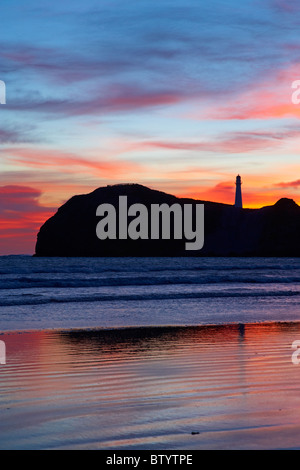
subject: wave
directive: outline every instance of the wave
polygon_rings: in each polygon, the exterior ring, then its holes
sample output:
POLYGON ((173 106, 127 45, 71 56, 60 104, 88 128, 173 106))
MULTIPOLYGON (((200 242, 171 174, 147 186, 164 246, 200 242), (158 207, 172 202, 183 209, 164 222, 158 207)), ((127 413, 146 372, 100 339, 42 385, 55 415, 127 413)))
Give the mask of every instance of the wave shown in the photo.
POLYGON ((0 279, 0 289, 7 290, 5 289, 40 288, 73 288, 94 287, 123 286, 134 286, 185 285, 226 284, 291 284, 296 284, 300 283, 300 276, 260 276, 256 274, 252 276, 247 275, 238 277, 233 273, 229 275, 223 275, 187 276, 161 276, 117 277, 112 277, 98 278, 94 277, 88 278, 38 278, 32 277, 4 278, 0 279))
POLYGON ((272 291, 255 291, 251 292, 247 291, 241 292, 191 292, 169 293, 165 294, 161 292, 148 294, 143 293, 139 294, 120 294, 115 295, 107 294, 67 295, 58 297, 56 296, 40 296, 37 294, 32 294, 24 293, 19 296, 4 298, 0 299, 0 306, 35 305, 43 304, 66 303, 104 302, 137 301, 171 300, 184 299, 207 299, 211 298, 215 299, 222 298, 268 298, 300 296, 300 291, 281 290, 274 290, 272 291))
POLYGON ((27 275, 38 274, 45 275, 53 274, 57 275, 80 274, 94 275, 102 274, 135 273, 136 275, 146 273, 171 273, 180 271, 188 273, 194 272, 197 273, 209 272, 213 273, 220 272, 235 271, 239 273, 245 271, 252 272, 257 271, 264 273, 275 271, 280 272, 285 271, 290 272, 291 270, 300 271, 299 260, 295 258, 195 258, 161 258, 157 257, 153 258, 35 258, 28 256, 0 256, 0 275, 27 275))

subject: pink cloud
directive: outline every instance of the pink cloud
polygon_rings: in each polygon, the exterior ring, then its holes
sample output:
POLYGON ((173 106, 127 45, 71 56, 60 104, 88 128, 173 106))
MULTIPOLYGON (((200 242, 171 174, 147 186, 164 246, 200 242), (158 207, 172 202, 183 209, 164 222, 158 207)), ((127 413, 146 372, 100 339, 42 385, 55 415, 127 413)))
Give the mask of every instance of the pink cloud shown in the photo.
POLYGON ((6 254, 25 253, 33 253, 37 234, 40 226, 55 212, 55 208, 40 206, 39 199, 42 195, 41 191, 31 187, 23 186, 12 185, 0 187, 0 255, 6 254))
POLYGON ((300 179, 298 180, 297 180, 289 182, 281 182, 276 184, 275 186, 283 188, 299 188, 300 186, 300 179))
POLYGON ((16 163, 37 169, 58 168, 64 168, 64 172, 69 173, 75 173, 79 171, 83 171, 91 173, 95 176, 101 176, 109 178, 115 178, 128 173, 141 171, 141 165, 137 163, 127 162, 129 161, 113 160, 110 161, 102 159, 87 159, 70 152, 65 152, 54 150, 30 148, 5 148, 0 151, 7 159, 16 163))
POLYGON ((292 103, 292 94, 295 90, 291 89, 293 81, 300 79, 300 73, 298 64, 296 63, 284 69, 277 71, 268 71, 265 75, 259 82, 249 85, 248 89, 236 94, 230 98, 230 102, 226 103, 226 96, 225 103, 217 107, 214 101, 214 104, 206 107, 205 111, 197 117, 202 118, 225 120, 238 119, 236 120, 255 119, 266 119, 293 118, 300 119, 300 105, 296 105, 292 103))
POLYGON ((147 141, 142 144, 146 147, 150 147, 173 150, 181 150, 201 152, 202 151, 224 153, 243 153, 268 148, 273 148, 283 144, 285 140, 289 138, 298 137, 299 133, 299 129, 287 129, 282 131, 250 132, 241 132, 231 133, 224 137, 222 136, 217 136, 209 140, 205 140, 198 142, 166 141, 147 141))

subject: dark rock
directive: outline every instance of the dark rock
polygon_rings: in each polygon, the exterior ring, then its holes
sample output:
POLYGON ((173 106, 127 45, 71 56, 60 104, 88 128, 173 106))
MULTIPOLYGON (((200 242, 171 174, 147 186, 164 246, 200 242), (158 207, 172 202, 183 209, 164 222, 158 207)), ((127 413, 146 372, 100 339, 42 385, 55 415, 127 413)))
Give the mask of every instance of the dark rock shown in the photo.
POLYGON ((90 194, 75 196, 58 209, 57 213, 45 222, 38 234, 36 246, 36 256, 153 256, 300 256, 300 207, 291 199, 281 199, 275 205, 256 209, 240 209, 230 205, 190 199, 180 198, 136 184, 127 184, 103 187, 97 189, 90 194), (205 241, 203 249, 196 251, 185 251, 185 240, 110 240, 100 241, 96 235, 96 226, 100 219, 96 215, 96 208, 103 203, 109 203, 118 208, 119 196, 128 196, 128 206, 134 203, 141 203, 150 208, 151 204, 188 204, 204 203, 205 209, 205 241))

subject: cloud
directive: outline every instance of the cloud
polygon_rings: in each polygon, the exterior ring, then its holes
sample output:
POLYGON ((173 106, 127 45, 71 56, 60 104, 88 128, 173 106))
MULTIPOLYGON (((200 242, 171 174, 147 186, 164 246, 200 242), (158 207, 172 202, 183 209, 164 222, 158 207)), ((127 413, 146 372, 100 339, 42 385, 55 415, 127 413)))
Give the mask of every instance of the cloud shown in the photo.
POLYGON ((288 2, 285 0, 269 0, 269 3, 271 7, 280 13, 284 13, 293 14, 298 11, 300 10, 300 6, 298 0, 289 0, 288 2))
POLYGON ((213 186, 205 186, 197 185, 199 186, 188 185, 190 186, 176 195, 180 197, 184 197, 193 198, 200 200, 205 201, 219 202, 227 204, 234 204, 235 185, 230 181, 223 181, 225 182, 220 182, 213 186))
POLYGON ((79 48, 75 51, 74 49, 64 49, 63 47, 55 46, 50 47, 38 46, 28 43, 24 45, 17 43, 5 43, 0 43, 2 62, 2 71, 6 73, 12 73, 18 70, 18 73, 33 73, 51 82, 62 86, 72 83, 76 83, 101 77, 114 75, 131 66, 133 62, 133 58, 125 58, 110 56, 106 58, 96 54, 92 51, 89 56, 84 50, 79 48))
POLYGON ((33 130, 33 126, 29 126, 24 124, 23 126, 8 126, 4 127, 4 126, 0 128, 0 144, 10 144, 27 143, 31 143, 37 140, 31 136, 31 131, 33 130))
POLYGON ((52 98, 48 99, 28 97, 16 100, 7 104, 5 109, 15 111, 37 112, 56 115, 69 116, 102 115, 101 114, 137 111, 166 105, 179 103, 185 98, 174 91, 166 89, 155 90, 143 89, 138 86, 132 87, 121 85, 103 89, 102 93, 95 96, 91 91, 84 96, 81 92, 77 97, 65 99, 58 99, 52 98))
POLYGON ((142 168, 142 164, 120 160, 90 159, 81 157, 73 153, 56 150, 29 148, 3 148, 1 151, 2 155, 8 160, 27 167, 31 167, 37 169, 44 169, 55 168, 58 173, 62 167, 64 172, 72 174, 82 172, 90 173, 94 176, 100 176, 108 178, 116 178, 125 174, 129 175, 135 172, 140 172, 142 168))
MULTIPOLYGON (((300 105, 296 105, 292 103, 292 95, 295 90, 292 89, 292 83, 299 78, 299 66, 297 61, 284 66, 279 69, 273 68, 264 73, 259 80, 249 85, 246 89, 242 88, 233 96, 229 100, 225 97, 223 104, 216 106, 208 106, 200 117, 219 120, 274 119, 286 118, 290 117, 300 119, 300 105)), ((298 54, 298 47, 294 47, 293 43, 288 43, 285 47, 298 54)))
POLYGON ((228 106, 224 106, 209 113, 210 118, 222 120, 232 120, 269 119, 294 118, 300 119, 300 107, 293 105, 290 101, 291 94, 286 93, 286 99, 282 101, 282 95, 280 96, 275 92, 254 92, 252 96, 245 97, 241 97, 232 104, 228 106))
POLYGON ((300 179, 298 180, 297 180, 289 182, 284 182, 276 183, 275 186, 282 188, 292 188, 296 189, 300 187, 300 179))
MULTIPOLYGON (((271 21, 268 11, 253 8, 252 2, 245 1, 242 7, 229 9, 218 2, 215 7, 193 1, 188 4, 182 1, 171 4, 165 1, 154 6, 148 2, 139 2, 139 6, 118 1, 114 7, 106 4, 95 7, 88 2, 83 10, 75 5, 73 13, 66 9, 63 19, 66 27, 70 29, 70 36, 61 41, 54 37, 38 44, 29 33, 25 43, 4 41, 0 42, 3 74, 11 74, 19 80, 18 88, 23 87, 23 96, 11 96, 8 105, 10 110, 31 111, 70 116, 138 110, 176 103, 191 99, 214 98, 235 97, 237 90, 244 91, 250 86, 255 86, 265 75, 266 69, 274 73, 286 65, 286 44, 292 40, 292 36, 283 37, 276 21, 271 21), (37 98, 26 97, 24 85, 27 79, 32 81, 30 90, 40 90, 41 96, 37 98)), ((61 9, 53 4, 44 16, 49 29, 54 30, 58 19, 57 10, 61 9)), ((290 60, 299 58, 295 50, 289 54, 290 60)))
POLYGON ((55 210, 51 207, 45 208, 39 204, 39 198, 43 195, 41 191, 31 187, 14 185, 9 185, 0 187, 0 215, 6 219, 21 221, 19 219, 26 217, 26 214, 43 214, 47 212, 55 210))
POLYGON ((176 150, 202 152, 208 152, 227 153, 231 154, 238 153, 246 153, 259 150, 277 147, 285 143, 287 139, 294 138, 299 136, 299 129, 296 127, 286 128, 286 129, 270 131, 258 131, 232 132, 222 136, 217 136, 209 140, 205 140, 197 142, 179 141, 146 141, 142 143, 146 147, 152 148, 150 147, 172 150, 176 150))
POLYGON ((42 192, 37 189, 26 186, 11 185, 0 187, 0 242, 1 250, 0 254, 27 253, 33 253, 36 239, 36 235, 40 226, 55 212, 54 208, 41 206, 39 202, 42 192))

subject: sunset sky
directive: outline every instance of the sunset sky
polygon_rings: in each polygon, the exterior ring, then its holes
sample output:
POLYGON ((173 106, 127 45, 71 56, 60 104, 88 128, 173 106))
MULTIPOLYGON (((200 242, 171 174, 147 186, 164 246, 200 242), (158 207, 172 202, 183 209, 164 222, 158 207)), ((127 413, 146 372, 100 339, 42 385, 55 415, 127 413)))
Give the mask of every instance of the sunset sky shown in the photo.
POLYGON ((0 80, 5 81, 7 89, 7 105, 0 105, 0 254, 33 253, 37 232, 40 226, 63 203, 73 195, 91 192, 98 187, 118 183, 135 182, 176 195, 233 204, 236 174, 242 174, 244 206, 249 208, 273 204, 282 197, 290 197, 300 204, 300 106, 292 103, 292 82, 300 78, 300 2, 296 0, 209 0, 134 0, 65 0, 60 2, 31 0, 3 0, 1 4, 0 57, 0 80))

